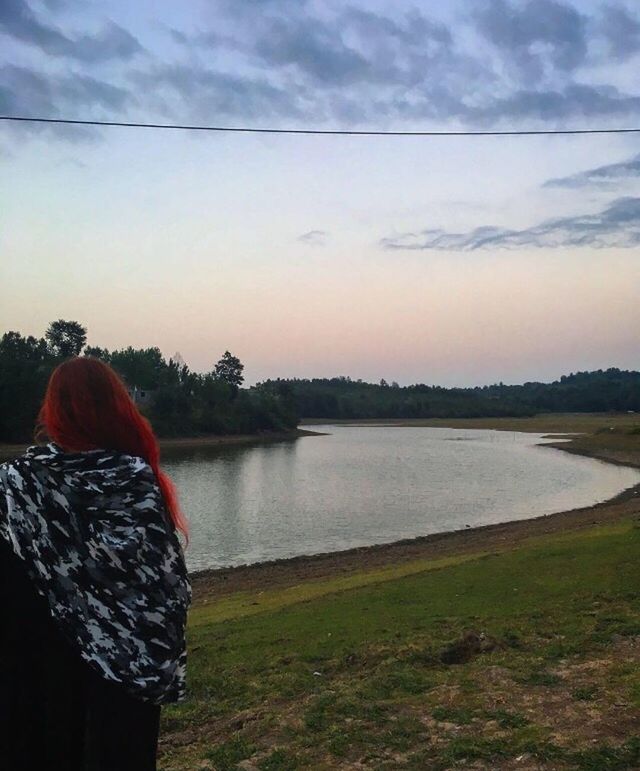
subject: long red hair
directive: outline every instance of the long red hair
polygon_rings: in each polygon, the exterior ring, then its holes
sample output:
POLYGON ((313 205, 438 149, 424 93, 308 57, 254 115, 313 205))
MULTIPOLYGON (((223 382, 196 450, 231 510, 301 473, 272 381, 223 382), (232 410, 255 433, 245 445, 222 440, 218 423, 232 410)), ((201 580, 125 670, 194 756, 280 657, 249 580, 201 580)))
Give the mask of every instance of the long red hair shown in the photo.
POLYGON ((92 356, 77 356, 64 361, 51 374, 38 418, 37 439, 44 433, 67 451, 84 451, 101 448, 115 450, 143 458, 153 469, 174 526, 188 538, 188 524, 179 505, 175 486, 159 466, 160 454, 158 443, 150 423, 140 412, 131 398, 123 381, 108 364, 92 356))

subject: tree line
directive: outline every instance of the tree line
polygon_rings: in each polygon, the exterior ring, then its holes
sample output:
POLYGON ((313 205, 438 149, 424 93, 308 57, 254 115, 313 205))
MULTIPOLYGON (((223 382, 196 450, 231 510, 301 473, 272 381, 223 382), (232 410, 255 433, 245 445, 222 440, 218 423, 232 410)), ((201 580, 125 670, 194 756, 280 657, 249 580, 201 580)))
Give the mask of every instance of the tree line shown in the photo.
POLYGON ((166 360, 157 347, 138 349, 131 347, 114 350, 86 345, 87 331, 79 322, 58 320, 51 323, 42 339, 12 331, 4 333, 0 341, 0 442, 29 442, 50 371, 68 356, 91 355, 109 363, 142 400, 139 405, 160 436, 188 436, 292 430, 302 417, 328 419, 528 416, 542 412, 640 412, 640 372, 614 368, 570 374, 550 383, 528 382, 521 385, 497 384, 465 388, 451 388, 422 384, 401 387, 395 382, 369 383, 344 376, 320 379, 271 379, 249 388, 244 388, 243 363, 227 350, 208 373, 195 373, 177 356, 166 360))
POLYGON ((249 388, 242 388, 244 380, 242 362, 227 350, 206 374, 193 372, 178 356, 166 360, 158 348, 135 349, 131 347, 115 350, 86 345, 88 330, 78 322, 59 319, 50 324, 43 338, 23 335, 15 331, 5 332, 0 339, 0 442, 27 442, 31 440, 36 419, 50 373, 60 363, 70 356, 90 355, 109 363, 136 395, 141 411, 148 416, 159 436, 193 436, 209 434, 240 434, 288 430, 297 427, 298 417, 292 392, 285 383, 265 383, 249 388))
POLYGON ((292 391, 298 413, 303 417, 328 419, 401 418, 462 418, 508 416, 528 416, 543 412, 613 412, 640 411, 640 372, 610 368, 605 370, 572 373, 550 383, 528 382, 521 385, 498 384, 464 388, 446 388, 433 385, 419 384, 401 387, 396 382, 389 384, 384 380, 374 384, 344 376, 331 378, 270 380, 262 384, 272 387, 285 386, 292 391))

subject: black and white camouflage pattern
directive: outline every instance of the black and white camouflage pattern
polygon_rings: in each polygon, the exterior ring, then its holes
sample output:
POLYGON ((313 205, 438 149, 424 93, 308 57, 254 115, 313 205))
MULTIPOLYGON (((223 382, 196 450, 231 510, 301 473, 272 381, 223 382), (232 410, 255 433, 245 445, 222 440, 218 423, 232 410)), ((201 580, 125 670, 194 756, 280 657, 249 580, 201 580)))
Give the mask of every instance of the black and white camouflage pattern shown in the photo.
POLYGON ((17 556, 22 559, 37 590, 46 598, 52 616, 85 661, 110 681, 121 683, 132 696, 157 704, 181 700, 185 694, 186 655, 185 640, 186 613, 192 596, 182 549, 168 515, 153 470, 142 458, 107 450, 67 453, 53 443, 29 448, 22 457, 0 466, 0 536, 9 542, 17 556))

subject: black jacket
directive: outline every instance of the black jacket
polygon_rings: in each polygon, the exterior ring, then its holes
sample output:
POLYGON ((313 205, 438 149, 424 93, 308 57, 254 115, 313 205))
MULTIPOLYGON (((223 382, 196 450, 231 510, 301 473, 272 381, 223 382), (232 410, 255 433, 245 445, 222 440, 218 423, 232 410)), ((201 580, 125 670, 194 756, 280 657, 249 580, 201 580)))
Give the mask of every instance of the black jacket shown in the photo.
POLYGON ((185 695, 186 648, 185 643, 186 614, 191 594, 183 554, 152 469, 142 458, 108 450, 67 453, 54 444, 29 448, 23 456, 0 467, 0 539, 18 558, 36 591, 46 602, 49 615, 58 630, 96 674, 109 682, 120 684, 135 698, 157 704, 179 700, 185 695))
POLYGON ((22 561, 16 557, 6 541, 0 537, 0 603, 2 623, 0 627, 0 727, 1 767, 7 771, 42 771, 47 768, 68 771, 155 771, 160 707, 132 698, 122 686, 109 682, 95 672, 63 636, 51 616, 46 600, 36 591, 22 561))

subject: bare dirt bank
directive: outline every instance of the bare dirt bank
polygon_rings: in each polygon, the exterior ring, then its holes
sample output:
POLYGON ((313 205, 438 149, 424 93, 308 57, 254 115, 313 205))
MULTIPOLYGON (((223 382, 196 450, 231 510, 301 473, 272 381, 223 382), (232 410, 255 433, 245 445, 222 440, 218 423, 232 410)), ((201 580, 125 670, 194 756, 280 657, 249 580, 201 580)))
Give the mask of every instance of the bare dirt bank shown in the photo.
MULTIPOLYGON (((520 520, 409 539, 387 544, 356 548, 338 552, 298 557, 224 569, 203 571, 193 574, 194 599, 198 601, 212 595, 219 596, 239 591, 291 586, 299 583, 380 568, 414 560, 509 549, 532 537, 589 527, 614 521, 640 513, 640 485, 636 485, 607 501, 590 506, 525 520, 520 520)), ((598 435, 579 436, 571 440, 544 444, 547 446, 616 464, 640 468, 640 436, 598 435)))

